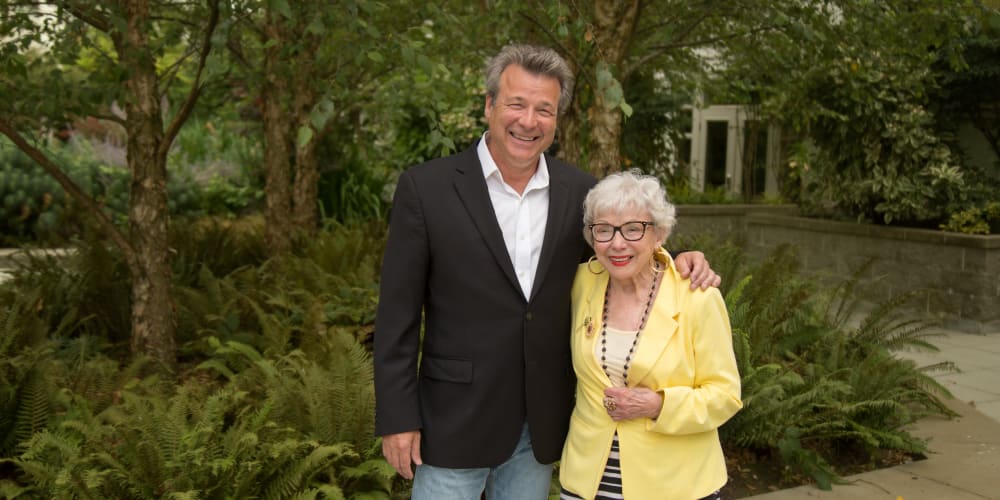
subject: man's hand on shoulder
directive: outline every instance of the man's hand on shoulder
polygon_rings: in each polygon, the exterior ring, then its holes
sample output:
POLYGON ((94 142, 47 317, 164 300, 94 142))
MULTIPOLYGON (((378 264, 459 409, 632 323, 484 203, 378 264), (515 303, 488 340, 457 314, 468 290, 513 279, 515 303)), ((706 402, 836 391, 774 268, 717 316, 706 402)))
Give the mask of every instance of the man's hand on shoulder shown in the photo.
POLYGON ((698 288, 704 289, 720 286, 722 278, 718 275, 710 268, 709 263, 702 252, 698 251, 689 251, 678 254, 674 261, 681 276, 685 278, 690 278, 692 291, 698 288))

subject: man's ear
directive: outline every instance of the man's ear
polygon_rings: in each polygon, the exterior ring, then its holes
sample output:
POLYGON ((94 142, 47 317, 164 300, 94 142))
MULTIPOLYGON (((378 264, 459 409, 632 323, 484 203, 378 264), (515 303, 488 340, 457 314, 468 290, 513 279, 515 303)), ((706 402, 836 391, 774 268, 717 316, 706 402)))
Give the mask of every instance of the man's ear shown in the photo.
POLYGON ((493 106, 493 98, 490 96, 486 96, 485 101, 484 116, 489 120, 493 106))

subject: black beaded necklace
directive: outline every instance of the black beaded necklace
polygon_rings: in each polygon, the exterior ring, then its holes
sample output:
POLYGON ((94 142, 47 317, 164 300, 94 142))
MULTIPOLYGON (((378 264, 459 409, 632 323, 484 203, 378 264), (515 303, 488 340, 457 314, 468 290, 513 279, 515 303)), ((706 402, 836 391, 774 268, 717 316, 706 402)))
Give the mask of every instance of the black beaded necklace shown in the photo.
MULTIPOLYGON (((657 286, 659 275, 659 264, 655 263, 653 267, 654 271, 654 275, 647 301, 639 326, 625 360, 623 367, 622 378, 625 385, 627 385, 628 370, 631 358, 634 353, 640 334, 646 323, 657 286)), ((606 348, 607 326, 608 307, 610 295, 611 283, 609 282, 606 288, 603 312, 602 317, 601 340, 601 366, 608 378, 612 377, 608 371, 606 360, 606 348)))

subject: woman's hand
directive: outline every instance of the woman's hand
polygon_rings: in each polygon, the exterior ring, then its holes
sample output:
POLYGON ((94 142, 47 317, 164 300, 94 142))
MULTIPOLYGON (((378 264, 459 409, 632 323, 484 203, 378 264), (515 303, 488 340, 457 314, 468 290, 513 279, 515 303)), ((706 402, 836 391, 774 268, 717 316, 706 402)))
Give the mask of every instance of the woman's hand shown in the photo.
POLYGON ((605 397, 604 402, 607 411, 612 420, 619 421, 640 418, 656 419, 659 415, 663 403, 662 394, 646 388, 609 387, 604 390, 605 397))

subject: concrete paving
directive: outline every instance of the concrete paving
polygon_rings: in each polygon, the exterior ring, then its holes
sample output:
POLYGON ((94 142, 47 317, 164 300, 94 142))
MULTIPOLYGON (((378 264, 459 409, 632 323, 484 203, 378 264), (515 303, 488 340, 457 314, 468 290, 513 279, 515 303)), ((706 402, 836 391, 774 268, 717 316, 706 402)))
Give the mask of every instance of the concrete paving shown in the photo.
POLYGON ((830 500, 1000 500, 1000 329, 984 335, 944 330, 930 341, 940 348, 940 352, 906 352, 899 355, 917 361, 918 367, 943 362, 953 362, 961 372, 936 373, 935 378, 954 395, 945 402, 961 416, 953 419, 924 419, 914 425, 913 434, 928 440, 929 451, 926 459, 844 478, 850 484, 833 486, 832 491, 823 491, 813 486, 805 486, 748 497, 757 500, 825 499, 830 500))

